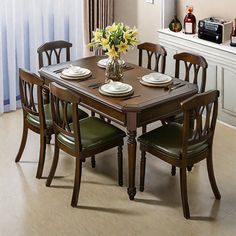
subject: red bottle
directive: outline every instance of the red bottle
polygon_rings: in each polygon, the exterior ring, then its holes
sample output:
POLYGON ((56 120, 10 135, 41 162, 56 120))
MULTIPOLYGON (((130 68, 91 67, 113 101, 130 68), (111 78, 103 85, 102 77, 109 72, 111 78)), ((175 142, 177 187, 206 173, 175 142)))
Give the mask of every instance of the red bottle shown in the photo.
POLYGON ((185 34, 195 34, 196 32, 196 19, 194 15, 192 14, 193 10, 193 6, 187 6, 187 13, 184 19, 184 30, 185 34))

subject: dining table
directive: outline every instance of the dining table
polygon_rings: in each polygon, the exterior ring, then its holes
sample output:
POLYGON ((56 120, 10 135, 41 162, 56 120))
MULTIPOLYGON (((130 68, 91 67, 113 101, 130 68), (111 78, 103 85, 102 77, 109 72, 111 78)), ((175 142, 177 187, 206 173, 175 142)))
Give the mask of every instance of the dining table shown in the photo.
POLYGON ((173 84, 166 86, 148 86, 140 82, 142 77, 155 71, 130 63, 125 63, 123 70, 123 75, 121 82, 131 85, 134 93, 124 96, 109 96, 101 93, 100 88, 107 80, 105 74, 105 69, 98 66, 98 62, 105 56, 91 56, 68 62, 42 67, 39 71, 40 76, 45 80, 45 84, 55 82, 69 89, 77 94, 80 98, 80 105, 105 118, 126 128, 127 133, 128 165, 128 188, 127 190, 130 200, 134 199, 136 193, 135 180, 137 141, 137 129, 159 120, 172 116, 181 112, 181 102, 197 93, 198 89, 196 85, 173 77, 173 84), (63 77, 61 73, 65 69, 69 68, 71 65, 89 69, 92 73, 89 77, 81 79, 67 78, 63 77))

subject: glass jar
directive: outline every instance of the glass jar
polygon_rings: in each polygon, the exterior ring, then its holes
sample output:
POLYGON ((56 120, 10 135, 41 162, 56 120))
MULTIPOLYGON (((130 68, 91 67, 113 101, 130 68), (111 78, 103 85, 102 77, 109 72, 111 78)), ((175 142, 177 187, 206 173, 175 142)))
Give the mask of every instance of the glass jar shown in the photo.
POLYGON ((118 81, 123 77, 123 61, 118 57, 116 58, 109 58, 106 65, 106 70, 105 74, 108 79, 110 79, 118 81))
POLYGON ((178 19, 176 15, 172 21, 171 21, 169 25, 169 29, 174 32, 180 32, 182 30, 182 26, 180 21, 178 19))

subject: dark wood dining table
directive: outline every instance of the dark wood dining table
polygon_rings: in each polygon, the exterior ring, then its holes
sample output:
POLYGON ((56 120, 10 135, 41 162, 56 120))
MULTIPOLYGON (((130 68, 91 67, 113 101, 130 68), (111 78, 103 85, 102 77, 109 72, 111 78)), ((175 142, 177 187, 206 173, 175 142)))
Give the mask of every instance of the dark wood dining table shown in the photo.
POLYGON ((98 87, 90 87, 93 85, 99 83, 104 83, 106 79, 105 74, 105 69, 98 67, 97 62, 103 57, 99 56, 93 56, 69 62, 49 66, 41 68, 39 71, 40 76, 44 78, 46 83, 55 82, 77 93, 81 100, 81 105, 98 114, 114 122, 126 127, 128 139, 127 138, 128 152, 128 177, 129 179, 127 191, 130 199, 133 200, 136 193, 135 180, 136 156, 136 144, 137 128, 138 128, 156 121, 173 115, 180 112, 180 103, 184 100, 197 93, 197 86, 179 79, 173 79, 173 83, 181 82, 184 86, 172 90, 165 87, 154 87, 146 86, 140 83, 140 78, 144 75, 151 73, 151 70, 129 63, 124 68, 124 73, 122 81, 132 86, 134 91, 134 97, 112 97, 100 94, 98 87), (60 72, 64 69, 69 67, 70 64, 82 67, 91 70, 92 76, 86 79, 80 79, 74 80, 61 78, 60 72))

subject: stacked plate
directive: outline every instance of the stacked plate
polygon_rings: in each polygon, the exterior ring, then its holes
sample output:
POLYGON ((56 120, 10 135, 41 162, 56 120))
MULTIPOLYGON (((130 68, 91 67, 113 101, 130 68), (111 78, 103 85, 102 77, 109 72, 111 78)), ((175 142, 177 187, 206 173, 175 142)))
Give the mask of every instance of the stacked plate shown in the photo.
MULTIPOLYGON (((109 58, 104 58, 106 59, 102 59, 97 62, 97 65, 102 68, 106 68, 107 62, 109 58)), ((124 62, 126 61, 122 60, 123 65, 126 63, 124 62)))
POLYGON ((99 88, 99 92, 104 95, 111 96, 120 97, 132 94, 133 93, 133 89, 131 85, 125 83, 114 81, 116 82, 111 82, 103 85, 99 88))
POLYGON ((156 72, 155 73, 151 73, 142 77, 140 80, 140 83, 145 84, 143 85, 158 87, 163 87, 168 85, 171 84, 173 79, 170 76, 156 72))
POLYGON ((70 66, 69 68, 62 71, 61 76, 62 78, 67 79, 83 79, 91 76, 91 71, 88 69, 77 66, 70 66))

